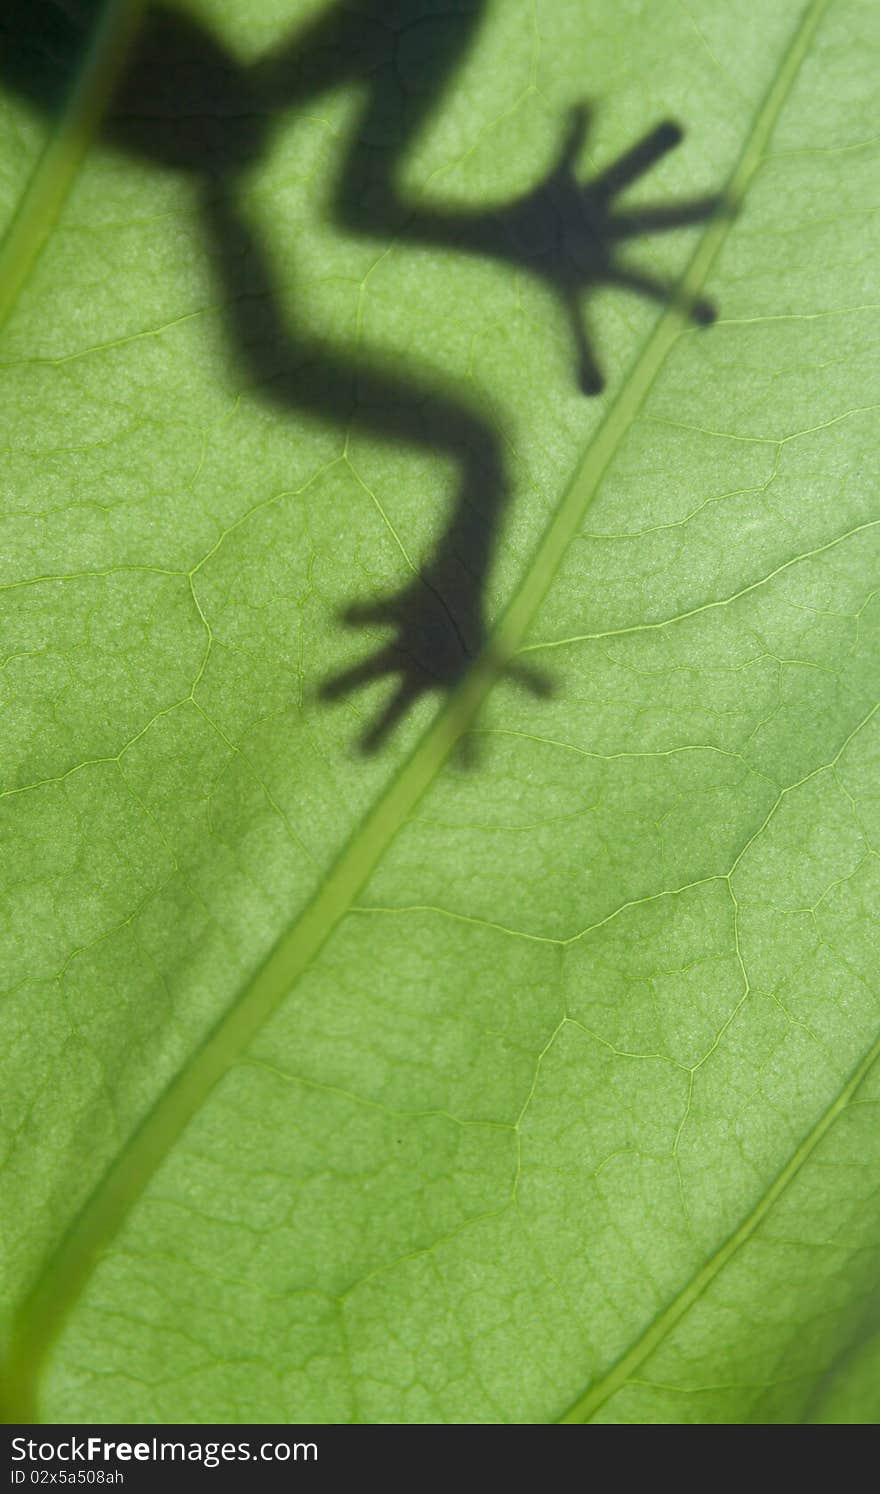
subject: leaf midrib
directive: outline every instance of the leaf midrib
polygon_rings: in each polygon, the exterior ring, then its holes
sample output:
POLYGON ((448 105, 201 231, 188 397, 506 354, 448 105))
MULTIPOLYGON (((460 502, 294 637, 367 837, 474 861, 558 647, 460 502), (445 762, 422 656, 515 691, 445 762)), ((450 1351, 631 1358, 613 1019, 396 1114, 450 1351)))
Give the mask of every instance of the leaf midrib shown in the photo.
MULTIPOLYGON (((20 1421, 36 1421, 37 1385, 43 1362, 102 1254, 187 1124, 308 966, 349 909, 402 824, 433 781, 521 643, 614 456, 683 326, 682 304, 697 297, 730 230, 729 213, 709 222, 681 279, 681 294, 667 307, 629 371, 589 445, 490 642, 438 714, 374 807, 360 823, 311 903, 283 935, 245 990, 161 1097, 106 1172, 52 1257, 19 1315, 6 1367, 6 1402, 20 1421)), ((727 202, 738 206, 762 158, 768 139, 829 0, 813 0, 805 10, 752 127, 728 187, 727 202)), ((118 14, 136 11, 138 0, 115 0, 110 9, 118 14)))

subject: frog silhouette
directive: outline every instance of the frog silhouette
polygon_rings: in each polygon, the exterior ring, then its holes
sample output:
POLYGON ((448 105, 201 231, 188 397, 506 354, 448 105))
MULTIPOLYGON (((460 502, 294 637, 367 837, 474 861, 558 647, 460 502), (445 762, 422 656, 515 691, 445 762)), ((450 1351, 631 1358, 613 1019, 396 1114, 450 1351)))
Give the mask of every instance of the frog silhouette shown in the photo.
MULTIPOLYGON (((476 34, 488 0, 440 8, 430 0, 339 0, 250 65, 242 63, 194 17, 160 6, 148 7, 102 126, 104 139, 118 149, 187 174, 193 182, 208 244, 222 282, 229 336, 239 361, 264 399, 337 425, 450 457, 459 473, 456 495, 439 537, 412 580, 397 593, 350 604, 345 622, 382 635, 375 652, 322 685, 323 699, 337 699, 387 676, 397 683, 361 741, 364 750, 376 749, 422 694, 452 689, 488 640, 484 593, 510 491, 500 438, 481 412, 431 369, 404 378, 383 355, 328 344, 283 309, 275 268, 247 222, 241 200, 241 176, 265 154, 277 116, 346 83, 363 90, 363 105, 345 150, 332 201, 333 220, 347 233, 420 244, 503 262, 537 277, 557 294, 572 327, 573 374, 585 395, 601 394, 605 381, 585 326, 582 309, 591 289, 611 284, 665 303, 679 299, 677 290, 618 257, 620 246, 632 238, 701 222, 719 209, 715 195, 631 210, 616 200, 683 139, 677 123, 663 120, 590 182, 580 182, 577 171, 589 121, 587 106, 576 108, 562 130, 558 157, 538 185, 507 203, 464 210, 413 203, 398 186, 403 159, 424 127, 476 34)), ((101 0, 9 0, 0 26, 1 74, 7 83, 49 113, 62 105, 102 10, 101 0)), ((699 298, 681 308, 698 325, 713 321, 713 306, 699 298)), ((550 689, 544 677, 519 669, 522 683, 541 694, 550 689)))

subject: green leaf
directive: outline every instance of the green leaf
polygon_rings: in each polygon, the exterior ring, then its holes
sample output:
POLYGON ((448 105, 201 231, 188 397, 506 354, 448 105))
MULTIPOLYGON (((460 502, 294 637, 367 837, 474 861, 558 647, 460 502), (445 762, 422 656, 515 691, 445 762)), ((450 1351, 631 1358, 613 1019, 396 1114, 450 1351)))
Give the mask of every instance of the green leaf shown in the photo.
POLYGON ((876 145, 877 8, 869 0, 621 4, 616 0, 491 0, 470 12, 409 3, 393 70, 377 73, 371 40, 310 50, 331 0, 205 0, 164 23, 187 44, 140 82, 144 111, 121 107, 139 6, 114 0, 67 78, 4 62, 0 374, 6 411, 2 464, 3 1078, 0 1099, 7 1414, 56 1421, 874 1422, 878 1348, 878 639, 876 145), (620 195, 634 223, 691 201, 691 223, 627 240, 612 263, 677 286, 661 304, 598 276, 605 220, 567 220, 576 180, 591 184, 647 136, 656 158, 620 195), (396 596, 397 641, 423 657, 349 692, 339 683, 389 645, 379 613, 396 596), (563 272, 578 264, 598 394, 581 392, 563 272), (444 654, 430 686, 422 669, 440 593, 477 655, 444 654), (590 130, 553 177, 575 108, 588 101, 590 130), (568 235, 556 261, 522 238, 552 221, 568 235), (394 730, 361 748, 404 679, 394 730), (707 329, 688 318, 709 297, 719 316, 707 329))

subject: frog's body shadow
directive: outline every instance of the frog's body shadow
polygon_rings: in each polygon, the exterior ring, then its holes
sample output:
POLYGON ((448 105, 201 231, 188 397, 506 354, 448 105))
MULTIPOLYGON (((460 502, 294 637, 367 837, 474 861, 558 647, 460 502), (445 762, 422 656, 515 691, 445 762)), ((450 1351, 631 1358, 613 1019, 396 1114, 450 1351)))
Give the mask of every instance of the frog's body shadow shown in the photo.
MULTIPOLYGON (((419 206, 400 196, 396 184, 402 157, 426 122, 475 35, 487 0, 466 0, 450 12, 427 0, 336 0, 315 20, 251 65, 242 65, 194 18, 157 6, 150 7, 103 125, 105 139, 122 150, 185 172, 195 184, 208 245, 222 283, 230 342, 250 383, 283 409, 308 412, 335 426, 448 455, 460 471, 457 494, 441 535, 413 581, 394 596, 353 603, 344 613, 349 624, 380 630, 387 638, 373 654, 323 685, 322 697, 335 700, 388 675, 398 686, 361 743, 374 750, 422 693, 453 688, 486 641, 485 589, 510 488, 498 434, 476 408, 430 373, 402 376, 382 357, 327 345, 299 329, 285 311, 268 256, 249 227, 241 202, 240 176, 264 155, 276 116, 345 83, 364 86, 365 103, 346 149, 333 200, 333 218, 345 232, 417 243, 506 262, 533 273, 556 291, 572 323, 579 385, 586 394, 600 394, 604 379, 581 318, 581 304, 591 287, 612 283, 666 303, 677 294, 648 274, 618 261, 617 248, 625 239, 700 222, 718 209, 719 199, 705 196, 677 205, 615 211, 614 199, 682 140, 679 126, 664 121, 586 186, 575 175, 587 125, 587 109, 574 110, 557 162, 537 187, 505 205, 463 211, 419 206)), ((61 12, 45 0, 13 0, 1 73, 22 92, 51 111, 65 92, 80 44, 100 10, 99 0, 61 0, 61 12)), ((715 315, 706 301, 695 301, 683 307, 696 323, 708 323, 715 315)), ((520 672, 524 683, 546 695, 547 680, 520 672)))

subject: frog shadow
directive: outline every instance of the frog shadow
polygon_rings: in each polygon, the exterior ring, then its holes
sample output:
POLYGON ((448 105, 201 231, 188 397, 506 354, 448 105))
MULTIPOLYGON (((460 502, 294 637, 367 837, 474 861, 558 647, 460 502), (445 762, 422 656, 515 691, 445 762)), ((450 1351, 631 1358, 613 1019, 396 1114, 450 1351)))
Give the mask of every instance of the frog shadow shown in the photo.
MULTIPOLYGON (((539 184, 504 205, 468 209, 424 207, 401 194, 396 183, 402 158, 436 106, 475 35, 487 1, 477 0, 440 15, 431 0, 365 0, 356 10, 339 1, 254 63, 242 64, 195 18, 160 6, 149 6, 101 129, 106 142, 129 155, 182 172, 193 182, 209 255, 222 290, 229 345, 241 373, 263 400, 335 427, 452 458, 459 476, 455 499, 432 549, 399 592, 351 602, 342 614, 347 625, 369 630, 375 651, 319 686, 323 700, 339 700, 382 679, 396 682, 359 742, 364 751, 375 752, 422 694, 453 689, 489 640, 485 592, 511 490, 501 439, 477 405, 435 372, 404 369, 387 356, 333 344, 298 326, 269 255, 247 220, 243 176, 266 155, 278 116, 343 83, 363 84, 365 100, 348 143, 332 198, 332 218, 342 231, 500 261, 538 278, 556 294, 569 319, 574 354, 572 376, 586 397, 602 394, 605 379, 583 319, 583 303, 596 287, 612 285, 680 308, 696 325, 710 325, 715 309, 620 258, 619 247, 630 239, 700 223, 724 208, 716 194, 670 205, 618 208, 615 200, 682 141, 680 125, 663 120, 588 184, 577 175, 590 118, 586 105, 571 111, 555 161, 539 184)), ((58 113, 103 12, 99 0, 10 0, 0 30, 7 33, 0 76, 49 116, 58 113)), ((551 693, 547 676, 513 665, 508 672, 539 696, 551 693)))

